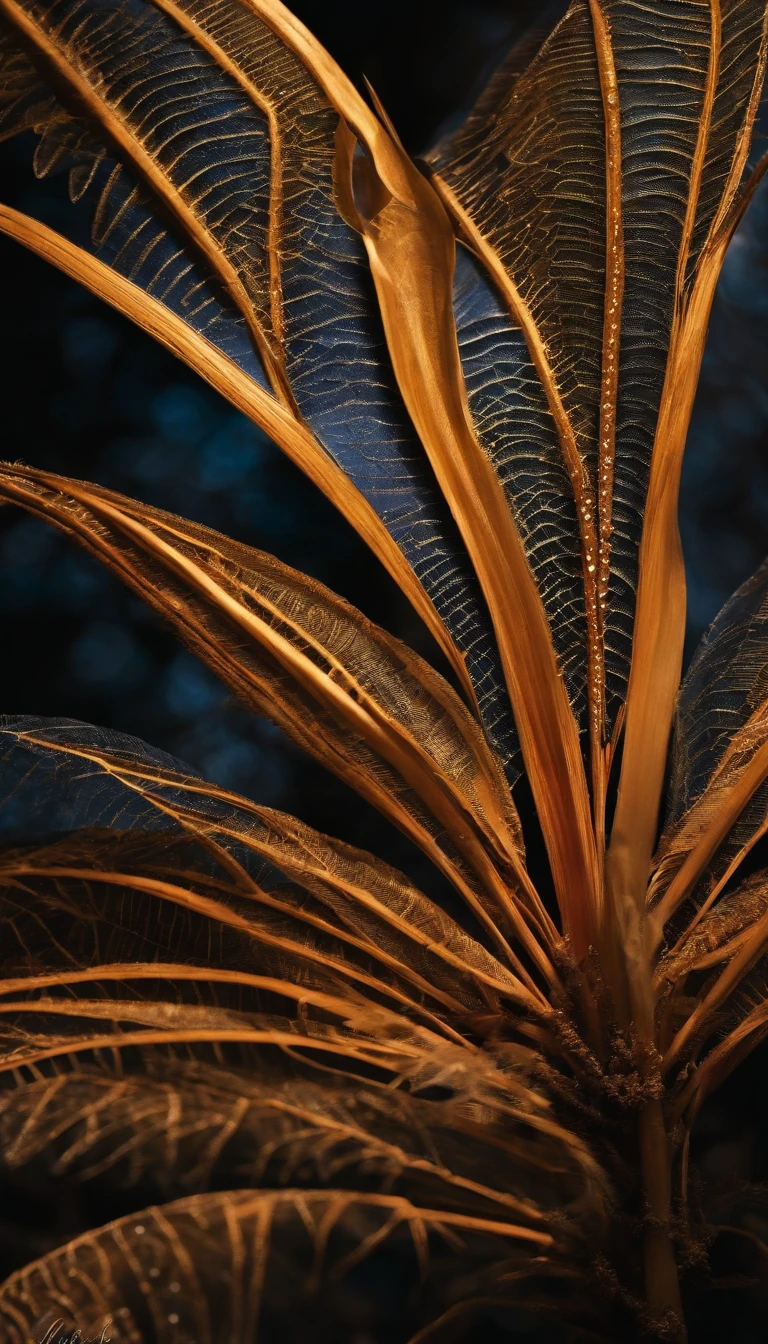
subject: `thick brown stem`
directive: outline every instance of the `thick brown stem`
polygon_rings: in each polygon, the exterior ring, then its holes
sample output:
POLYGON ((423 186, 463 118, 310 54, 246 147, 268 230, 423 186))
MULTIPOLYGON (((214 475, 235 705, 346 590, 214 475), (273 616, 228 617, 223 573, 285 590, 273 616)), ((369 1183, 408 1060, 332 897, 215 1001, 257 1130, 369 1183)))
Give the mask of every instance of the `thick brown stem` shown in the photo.
POLYGON ((644 1265, 646 1298, 651 1315, 669 1329, 677 1324, 677 1333, 664 1334, 676 1344, 686 1344, 687 1334, 683 1314, 678 1271, 671 1229, 671 1175, 667 1135, 660 1101, 656 1099, 648 1102, 639 1115, 638 1134, 641 1172, 647 1215, 647 1226, 644 1238, 644 1265))
POLYGON ((633 1037, 638 1048, 638 1069, 648 1097, 638 1115, 638 1152, 642 1195, 645 1203, 646 1225, 643 1247, 645 1294, 648 1310, 660 1327, 659 1333, 672 1344, 686 1344, 687 1339, 672 1232, 672 1206, 670 1150, 661 1099, 656 1094, 660 1081, 653 984, 653 954, 644 912, 625 890, 609 887, 608 907, 613 917, 613 929, 620 937, 605 937, 604 958, 616 1004, 619 1025, 633 1037))

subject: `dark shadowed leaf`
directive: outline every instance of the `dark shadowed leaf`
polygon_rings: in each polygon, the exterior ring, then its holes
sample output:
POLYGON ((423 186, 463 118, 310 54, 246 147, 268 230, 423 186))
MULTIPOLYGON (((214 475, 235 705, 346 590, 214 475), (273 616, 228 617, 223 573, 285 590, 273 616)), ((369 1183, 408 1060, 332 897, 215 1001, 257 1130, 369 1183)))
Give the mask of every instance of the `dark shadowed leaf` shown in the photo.
POLYGON ((190 645, 250 707, 273 718, 286 732, 368 798, 425 850, 504 948, 507 936, 522 938, 527 953, 547 965, 538 945, 558 938, 526 874, 518 819, 503 774, 477 725, 456 694, 429 665, 322 586, 261 552, 237 545, 219 534, 97 488, 8 466, 0 475, 0 494, 55 523, 74 536, 170 620, 190 645))
MULTIPOLYGON (((514 747, 514 732, 481 599, 451 520, 434 486, 393 381, 361 242, 339 215, 333 200, 332 173, 338 115, 311 74, 254 10, 229 0, 212 5, 173 2, 157 7, 135 0, 108 13, 91 3, 6 10, 6 17, 55 67, 57 93, 79 116, 74 120, 40 88, 40 77, 8 30, 3 46, 7 108, 1 128, 9 135, 33 122, 57 153, 39 159, 39 171, 73 158, 77 175, 84 152, 97 157, 92 255, 130 283, 112 298, 139 321, 153 320, 144 293, 180 320, 155 322, 152 329, 264 427, 345 512, 404 586, 461 671, 464 666, 439 623, 445 621, 468 663, 494 744, 508 762, 514 747), (414 583, 385 530, 389 531, 430 596, 414 583)), ((82 280, 103 284, 84 256, 82 280)))
MULTIPOLYGON (((238 1189, 139 1214, 79 1241, 7 1282, 1 1304, 6 1326, 20 1337, 51 1305, 89 1330, 113 1313, 116 1338, 132 1339, 156 1311, 153 1329, 209 1319, 210 1340, 229 1339, 243 1306, 235 1263, 248 1267, 242 1283, 271 1285, 248 1300, 289 1323, 295 1293, 342 1293, 334 1277, 393 1239, 427 1275, 417 1300, 397 1299, 413 1311, 409 1331, 450 1307, 439 1247, 447 1247, 492 1282, 497 1261, 525 1276, 559 1271, 578 1243, 564 1211, 600 1221, 603 1178, 580 1140, 555 1120, 536 1052, 512 1036, 486 1051, 472 1038, 519 996, 516 978, 394 871, 287 818, 214 789, 142 744, 81 725, 24 721, 2 729, 8 839, 22 839, 48 797, 49 844, 5 849, 0 867, 4 959, 0 993, 0 1125, 6 1169, 44 1171, 47 1180, 154 1189, 161 1199, 234 1181, 238 1189), (136 1281, 132 1235, 161 1239, 136 1281), (187 1284, 172 1313, 166 1296, 176 1281, 187 1284), (216 1272, 206 1247, 209 1233, 219 1249, 216 1272), (493 1153, 493 1184, 483 1177, 493 1153)), ((348 1290, 317 1330, 340 1329, 334 1311, 352 1310, 357 1294, 348 1290)), ((370 1309, 376 1330, 387 1320, 376 1297, 370 1309)), ((255 1319, 237 1336, 255 1339, 255 1319)))
MULTIPOLYGON (((287 1191, 259 1194, 243 1191, 198 1195, 118 1221, 19 1273, 7 1283, 3 1297, 10 1344, 27 1344, 32 1328, 53 1298, 66 1323, 77 1322, 97 1339, 106 1326, 111 1340, 124 1344, 149 1336, 161 1344, 254 1344, 255 1339, 291 1337, 327 1344, 362 1333, 377 1341, 414 1339, 418 1328, 453 1307, 458 1295, 444 1269, 450 1261, 460 1283, 473 1283, 480 1308, 529 1259, 534 1242, 523 1254, 512 1226, 422 1208, 396 1196, 369 1196, 343 1191, 321 1192, 287 1191)), ((547 1265, 536 1266, 542 1279, 546 1279, 547 1265)))
POLYGON ((741 862, 767 830, 768 802, 764 782, 768 769, 768 685, 765 674, 768 657, 768 567, 763 565, 724 607, 703 640, 682 685, 677 706, 673 747, 673 765, 666 825, 660 841, 651 896, 663 893, 657 917, 668 920, 693 891, 696 906, 708 908, 717 898, 741 862))

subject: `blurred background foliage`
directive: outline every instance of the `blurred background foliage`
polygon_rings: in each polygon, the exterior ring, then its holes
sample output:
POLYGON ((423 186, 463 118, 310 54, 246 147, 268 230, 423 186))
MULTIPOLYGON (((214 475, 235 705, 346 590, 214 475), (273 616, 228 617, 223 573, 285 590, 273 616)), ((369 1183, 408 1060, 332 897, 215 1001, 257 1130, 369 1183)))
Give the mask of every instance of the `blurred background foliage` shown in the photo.
MULTIPOLYGON (((0 238, 0 394, 3 457, 93 480, 214 527, 321 579, 402 638, 429 653, 429 640, 389 579, 346 523, 260 431, 127 321, 16 245, 0 238)), ((268 722, 247 715, 141 603, 55 532, 10 508, 0 511, 0 608, 5 650, 0 666, 0 706, 4 712, 70 716, 135 734, 186 760, 204 776, 385 856, 435 891, 424 864, 402 837, 282 737, 268 722)), ((684 470, 681 523, 689 580, 688 655, 728 595, 759 566, 768 550, 768 189, 763 188, 728 253, 717 296, 684 470)), ((531 24, 548 26, 563 5, 528 0, 291 0, 291 5, 354 79, 370 78, 411 152, 418 153, 468 105, 508 46, 531 24)), ((768 1052, 762 1050, 735 1075, 730 1091, 712 1102, 702 1121, 698 1150, 705 1174, 722 1190, 731 1193, 741 1179, 768 1180, 768 1152, 762 1118, 768 1111, 768 1052)), ((34 181, 30 143, 22 141, 0 147, 3 200, 23 210, 43 207, 49 223, 71 209, 62 177, 34 181)), ((732 1334, 735 1300, 728 1291, 708 1296, 701 1338, 732 1334)), ((744 1254, 735 1242, 722 1251, 722 1272, 745 1272, 744 1254)), ((764 1331, 745 1322, 738 1340, 764 1339, 764 1331)), ((762 1213, 753 1214, 755 1231, 766 1228, 762 1213)))

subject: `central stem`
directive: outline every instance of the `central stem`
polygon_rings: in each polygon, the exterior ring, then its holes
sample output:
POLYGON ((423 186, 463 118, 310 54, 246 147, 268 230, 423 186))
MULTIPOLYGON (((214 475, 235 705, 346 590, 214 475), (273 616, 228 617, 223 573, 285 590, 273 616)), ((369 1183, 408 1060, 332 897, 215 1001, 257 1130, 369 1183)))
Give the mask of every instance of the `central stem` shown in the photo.
POLYGON ((644 1263, 646 1298, 651 1314, 657 1318, 677 1318, 677 1333, 673 1336, 674 1344, 686 1344, 687 1336, 683 1313, 678 1270, 671 1230, 671 1179, 669 1149, 661 1102, 655 1098, 646 1103, 638 1118, 638 1135, 641 1177, 648 1221, 644 1237, 644 1263))
POLYGON ((661 1098, 657 1095, 658 1063, 655 1003, 653 984, 653 945, 648 936, 643 887, 642 899, 634 898, 620 854, 608 863, 608 919, 604 931, 601 951, 615 1003, 618 1025, 633 1038, 638 1048, 637 1066, 646 1098, 638 1115, 637 1130, 640 1185, 645 1207, 646 1223, 643 1244, 645 1296, 650 1313, 664 1329, 664 1337, 672 1344, 686 1344, 687 1339, 672 1230, 671 1155, 661 1098))

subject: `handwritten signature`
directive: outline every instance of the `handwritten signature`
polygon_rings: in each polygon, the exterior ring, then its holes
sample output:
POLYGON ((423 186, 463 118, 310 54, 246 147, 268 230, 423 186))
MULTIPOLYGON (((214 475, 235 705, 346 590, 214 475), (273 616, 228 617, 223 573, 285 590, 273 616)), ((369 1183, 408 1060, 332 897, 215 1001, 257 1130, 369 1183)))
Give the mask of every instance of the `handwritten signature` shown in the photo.
POLYGON ((107 1326, 103 1328, 99 1336, 86 1336, 78 1329, 72 1330, 67 1327, 63 1321, 59 1320, 53 1323, 46 1331, 40 1340, 38 1344, 110 1344, 110 1338, 107 1333, 107 1326))

